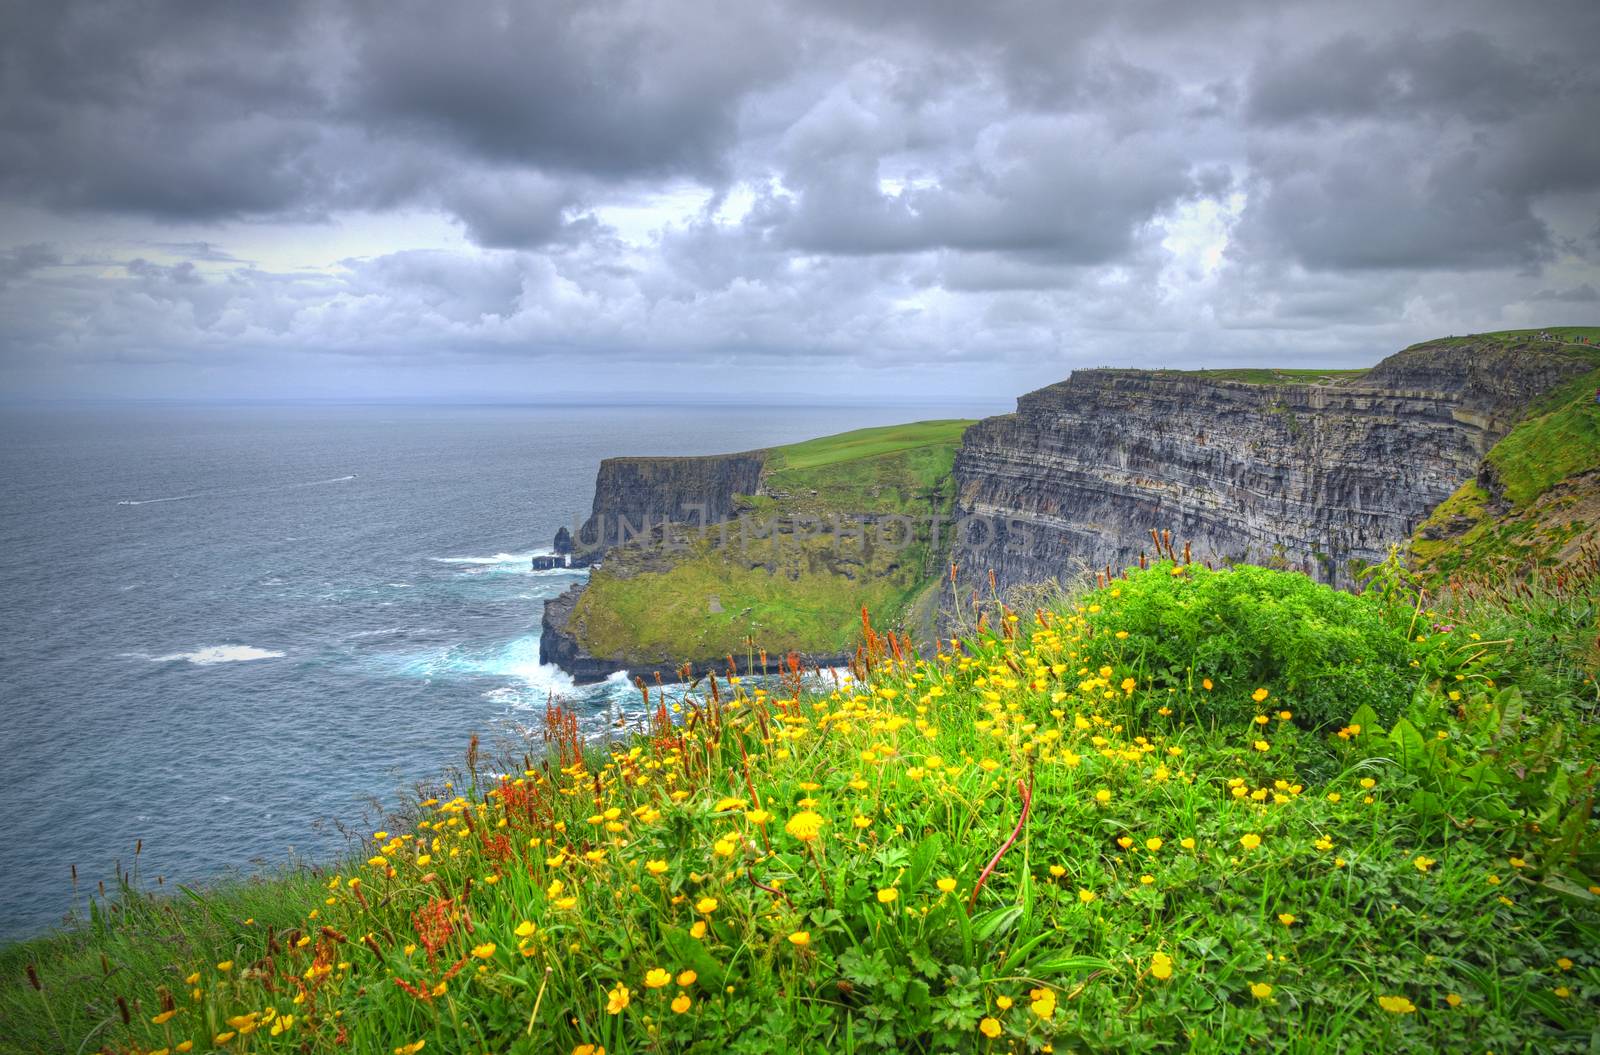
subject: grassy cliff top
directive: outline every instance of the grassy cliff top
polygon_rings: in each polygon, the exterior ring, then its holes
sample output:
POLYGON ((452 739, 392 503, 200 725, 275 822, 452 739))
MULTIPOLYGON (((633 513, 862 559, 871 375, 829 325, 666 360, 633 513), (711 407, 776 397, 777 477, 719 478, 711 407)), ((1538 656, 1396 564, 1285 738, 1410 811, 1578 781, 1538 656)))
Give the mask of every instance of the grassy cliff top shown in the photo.
POLYGON ((770 470, 808 470, 922 447, 959 444, 962 435, 969 426, 975 423, 973 419, 942 419, 862 429, 804 441, 772 449, 768 464, 770 470))
POLYGON ((1324 384, 1352 380, 1366 373, 1368 368, 1348 369, 1289 369, 1267 368, 1225 368, 1221 369, 1205 369, 1180 372, 1188 375, 1211 380, 1233 381, 1261 385, 1324 384))
POLYGON ((971 420, 938 420, 858 430, 770 449, 763 474, 761 494, 741 499, 742 517, 669 553, 638 543, 612 552, 593 574, 569 624, 580 644, 596 655, 653 663, 743 655, 751 638, 772 651, 836 652, 849 646, 859 628, 859 609, 865 603, 891 624, 898 623, 943 567, 926 518, 952 509, 951 469, 961 437, 971 420), (910 516, 915 522, 914 534, 886 543, 876 527, 840 535, 824 533, 822 523, 860 516, 910 516), (774 522, 785 526, 776 535, 769 533, 774 522))

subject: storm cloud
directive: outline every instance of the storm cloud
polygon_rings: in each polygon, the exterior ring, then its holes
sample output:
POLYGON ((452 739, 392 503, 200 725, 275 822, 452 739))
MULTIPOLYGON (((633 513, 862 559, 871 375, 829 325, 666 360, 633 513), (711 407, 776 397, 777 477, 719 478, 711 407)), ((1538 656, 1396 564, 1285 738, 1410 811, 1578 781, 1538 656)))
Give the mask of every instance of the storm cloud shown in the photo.
POLYGON ((111 4, 71 0, 0 7, 0 392, 11 395, 492 395, 810 392, 1009 396, 1085 365, 1358 364, 1437 333, 1594 321, 1600 277, 1599 7, 1587 0, 1514 6, 1486 0, 1254 3, 859 0, 609 0, 451 5, 405 2, 111 4))

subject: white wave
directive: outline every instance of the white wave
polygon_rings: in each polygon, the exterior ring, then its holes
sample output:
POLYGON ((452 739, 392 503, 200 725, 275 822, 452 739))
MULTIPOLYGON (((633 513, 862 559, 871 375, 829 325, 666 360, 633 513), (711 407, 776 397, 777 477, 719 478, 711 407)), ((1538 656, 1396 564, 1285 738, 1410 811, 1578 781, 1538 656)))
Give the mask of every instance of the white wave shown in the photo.
POLYGON ((506 571, 531 572, 531 559, 536 556, 551 556, 553 551, 546 548, 516 553, 501 552, 490 556, 464 556, 434 557, 428 558, 433 562, 442 564, 459 566, 480 571, 506 571))
POLYGON ((120 500, 115 504, 119 506, 141 506, 147 504, 153 504, 182 501, 203 497, 208 493, 198 493, 194 494, 164 497, 139 500, 120 500))
POLYGON ((412 583, 392 582, 385 584, 391 588, 412 588, 412 583))
POLYGON ((219 645, 204 647, 191 652, 169 654, 150 658, 155 662, 167 662, 186 661, 194 665, 202 666, 233 662, 242 662, 285 657, 285 652, 244 645, 219 645))

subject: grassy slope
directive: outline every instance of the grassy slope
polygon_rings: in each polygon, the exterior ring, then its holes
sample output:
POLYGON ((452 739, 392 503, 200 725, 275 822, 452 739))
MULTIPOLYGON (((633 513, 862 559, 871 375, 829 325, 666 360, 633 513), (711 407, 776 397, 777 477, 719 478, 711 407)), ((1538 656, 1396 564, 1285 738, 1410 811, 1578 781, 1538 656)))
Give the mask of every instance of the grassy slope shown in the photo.
POLYGON ((1447 573, 1471 568, 1516 567, 1554 562, 1596 530, 1591 511, 1600 485, 1600 406, 1593 401, 1600 374, 1600 367, 1567 383, 1540 399, 1511 433, 1492 449, 1487 458, 1502 492, 1491 496, 1475 479, 1464 484, 1420 526, 1410 545, 1415 560, 1433 571, 1447 573))
MULTIPOLYGON (((746 524, 858 514, 903 515, 923 520, 920 536, 904 547, 881 544, 874 530, 864 539, 825 536, 756 538, 742 534, 740 524, 697 540, 687 552, 674 556, 669 570, 639 570, 651 565, 636 553, 615 554, 593 576, 573 618, 580 642, 594 654, 660 662, 747 654, 750 638, 769 651, 834 651, 852 644, 863 603, 893 621, 937 573, 925 523, 929 513, 948 512, 954 495, 948 479, 960 438, 971 421, 945 420, 860 430, 777 448, 770 453, 761 494, 744 502, 746 524)), ((901 528, 889 530, 892 543, 904 538, 901 528)))
POLYGON ((1594 749, 1593 688, 1555 656, 1515 654, 1492 635, 1546 636, 1507 610, 1423 614, 1418 627, 1404 592, 1343 599, 1293 573, 1155 568, 950 656, 904 668, 885 660, 868 684, 686 701, 678 730, 661 727, 580 763, 570 751, 493 792, 425 803, 418 825, 376 835, 369 852, 321 887, 285 882, 269 905, 218 895, 204 927, 181 899, 165 934, 151 905, 83 936, 60 936, 7 952, 0 1005, 12 1051, 71 1050, 93 1028, 92 1046, 139 1052, 195 1041, 194 1050, 426 1052, 771 1052, 1196 1050, 1589 1052, 1600 1001, 1600 856, 1581 781, 1594 749), (1370 702, 1389 719, 1350 713, 1319 730, 1299 710, 1320 665, 1375 661, 1403 683, 1370 702), (1195 632, 1163 633, 1156 613, 1183 612, 1195 632), (1030 817, 1019 826, 1019 781, 1033 784, 1030 817), (1302 634, 1263 634, 1293 612, 1302 634), (42 994, 21 979, 26 962, 37 963, 42 994), (804 813, 822 823, 815 841, 795 823, 804 813), (97 951, 108 950, 119 966, 102 976, 97 951), (158 1023, 166 989, 175 1013, 158 1023), (268 920, 280 946, 268 959, 268 920))

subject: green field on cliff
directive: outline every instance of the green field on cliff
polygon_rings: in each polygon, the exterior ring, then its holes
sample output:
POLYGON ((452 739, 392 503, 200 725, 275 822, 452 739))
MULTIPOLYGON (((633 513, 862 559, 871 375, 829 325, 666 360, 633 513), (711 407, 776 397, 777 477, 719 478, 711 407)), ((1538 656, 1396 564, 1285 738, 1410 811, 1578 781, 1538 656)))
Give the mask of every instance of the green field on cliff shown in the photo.
MULTIPOLYGON (((1465 482, 1420 525, 1409 546, 1418 565, 1438 574, 1491 569, 1513 574, 1538 566, 1565 563, 1583 546, 1600 540, 1600 407, 1594 396, 1600 385, 1600 367, 1570 380, 1537 400, 1518 424, 1487 454, 1487 476, 1465 482)), ((1586 350, 1600 364, 1600 349, 1586 350)), ((1597 332, 1599 328, 1563 328, 1597 332)))
POLYGON ((457 780, 420 789, 415 806, 362 837, 349 859, 280 878, 158 897, 124 885, 80 927, 0 953, 0 1050, 24 1052, 570 1053, 1297 1052, 1594 1052, 1600 1015, 1600 828, 1595 819, 1597 732, 1591 613, 1600 594, 1599 562, 1517 594, 1428 596, 1397 563, 1379 566, 1365 595, 1339 593, 1292 572, 1163 564, 1015 616, 924 658, 869 627, 866 663, 841 680, 710 681, 677 696, 641 698, 632 729, 605 744, 583 744, 573 716, 552 709, 523 759, 469 759, 457 780))
POLYGON ((972 421, 940 420, 858 430, 770 450, 760 494, 740 500, 741 516, 704 534, 686 533, 683 550, 664 558, 655 546, 614 549, 592 576, 567 627, 594 656, 625 656, 631 661, 665 662, 747 655, 753 646, 772 651, 836 652, 850 647, 859 629, 859 611, 866 604, 888 623, 896 625, 941 574, 943 539, 936 547, 928 523, 930 516, 951 513, 954 495, 949 477, 960 438, 972 421), (842 530, 834 518, 864 516, 873 522, 842 530))

